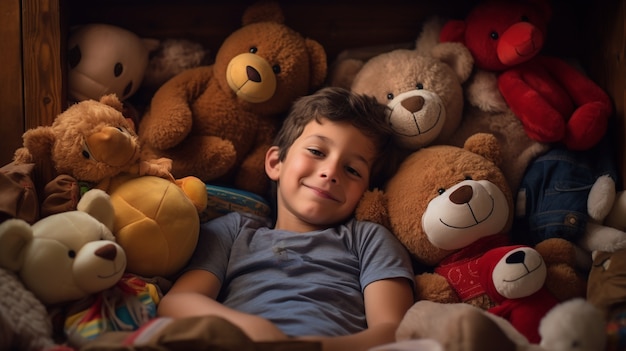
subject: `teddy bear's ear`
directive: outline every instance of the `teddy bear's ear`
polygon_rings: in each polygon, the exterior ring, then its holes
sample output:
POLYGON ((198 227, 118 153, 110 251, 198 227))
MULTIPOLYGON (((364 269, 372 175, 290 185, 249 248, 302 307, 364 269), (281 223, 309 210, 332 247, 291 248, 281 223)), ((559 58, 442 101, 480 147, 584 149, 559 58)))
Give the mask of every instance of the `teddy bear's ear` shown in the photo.
POLYGON ((437 16, 433 16, 424 22, 420 34, 416 40, 415 48, 418 53, 422 55, 430 55, 432 48, 440 42, 440 34, 443 26, 445 22, 441 17, 437 16))
MULTIPOLYGON (((77 205, 77 210, 85 212, 92 216, 107 227, 111 232, 113 229, 115 215, 114 209, 109 196, 105 191, 97 189, 93 189, 86 192, 81 198, 77 205)), ((112 237, 104 239, 114 240, 114 238, 112 237)))
POLYGON ((24 251, 28 244, 33 238, 33 234, 31 226, 23 220, 19 219, 8 219, 0 224, 0 267, 2 267, 15 272, 20 270, 23 264, 24 256, 24 251))
POLYGON ((464 43, 464 39, 466 28, 466 22, 462 20, 448 20, 443 26, 440 33, 439 38, 440 42, 455 42, 464 43))
POLYGON ((320 87, 324 82, 326 78, 327 72, 327 58, 325 50, 322 45, 318 42, 312 39, 306 38, 305 43, 309 54, 310 66, 310 87, 315 88, 320 87))
POLYGON ((468 49, 463 44, 450 42, 443 43, 440 43, 434 46, 431 51, 432 56, 445 63, 453 69, 459 79, 459 83, 464 83, 470 76, 472 72, 474 64, 474 60, 472 55, 468 49))
POLYGON ((16 150, 14 157, 15 163, 26 163, 35 162, 36 160, 51 159, 52 148, 55 142, 56 138, 51 126, 41 126, 26 131, 23 135, 23 147, 16 150))
POLYGON ((482 156, 487 159, 493 162, 495 165, 500 166, 502 163, 500 145, 497 139, 493 134, 487 133, 478 133, 471 136, 465 141, 464 145, 464 149, 465 149, 482 156))
POLYGON ((242 25, 245 26, 252 23, 265 22, 267 21, 272 22, 281 23, 281 24, 285 23, 285 18, 282 10, 278 2, 270 0, 260 0, 248 7, 244 12, 242 19, 242 25))
POLYGON ((123 105, 121 101, 119 99, 116 94, 106 94, 108 95, 104 95, 100 98, 100 102, 106 105, 110 106, 114 108, 119 112, 123 112, 123 105))

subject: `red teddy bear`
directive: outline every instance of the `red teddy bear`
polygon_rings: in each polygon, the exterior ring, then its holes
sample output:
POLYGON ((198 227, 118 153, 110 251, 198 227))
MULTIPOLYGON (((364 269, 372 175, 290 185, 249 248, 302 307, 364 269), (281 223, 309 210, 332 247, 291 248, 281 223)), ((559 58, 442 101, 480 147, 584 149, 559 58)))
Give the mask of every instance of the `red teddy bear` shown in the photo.
POLYGON ((547 0, 526 1, 494 1, 486 0, 475 7, 467 16, 465 20, 448 20, 440 32, 440 40, 460 42, 466 45, 474 57, 476 67, 484 70, 497 72, 499 89, 510 108, 521 121, 528 136, 540 142, 563 142, 570 150, 586 150, 597 144, 606 132, 609 118, 612 113, 612 105, 609 97, 600 87, 578 70, 560 58, 541 55, 551 11, 547 0))
POLYGON ((560 302, 545 286, 547 271, 546 265, 540 253, 536 250, 528 246, 518 245, 497 247, 488 251, 481 257, 478 269, 480 283, 487 293, 498 305, 487 310, 507 320, 532 343, 536 344, 540 342, 539 326, 542 318, 560 302))

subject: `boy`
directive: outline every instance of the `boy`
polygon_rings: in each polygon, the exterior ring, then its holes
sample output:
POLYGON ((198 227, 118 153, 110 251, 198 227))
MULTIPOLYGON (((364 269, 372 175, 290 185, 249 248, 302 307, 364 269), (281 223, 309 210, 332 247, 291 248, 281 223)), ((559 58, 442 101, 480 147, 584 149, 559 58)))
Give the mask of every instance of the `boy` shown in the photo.
POLYGON ((236 325, 255 341, 281 340, 289 337, 320 341, 324 350, 366 350, 373 346, 394 341, 395 330, 413 301, 413 272, 407 251, 387 229, 374 223, 356 221, 352 215, 363 193, 372 185, 374 172, 395 169, 384 162, 389 160, 392 131, 385 121, 385 108, 372 98, 354 94, 345 89, 325 88, 295 102, 273 146, 267 151, 265 165, 266 173, 276 184, 276 218, 273 226, 265 219, 234 212, 203 224, 197 248, 188 266, 159 304, 159 315, 178 317, 201 315, 218 315, 236 325))

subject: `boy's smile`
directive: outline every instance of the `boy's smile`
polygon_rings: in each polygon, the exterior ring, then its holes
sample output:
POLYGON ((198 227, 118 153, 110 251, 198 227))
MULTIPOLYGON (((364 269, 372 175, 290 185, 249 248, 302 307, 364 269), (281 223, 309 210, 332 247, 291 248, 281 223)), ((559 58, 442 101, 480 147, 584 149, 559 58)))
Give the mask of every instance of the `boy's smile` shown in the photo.
POLYGON ((302 133, 292 144, 283 162, 278 159, 279 150, 276 146, 269 149, 266 159, 266 170, 270 178, 278 182, 277 199, 278 210, 277 215, 276 228, 302 232, 320 229, 343 222, 352 215, 363 193, 369 186, 370 170, 376 154, 374 144, 360 130, 348 123, 337 123, 323 118, 320 123, 314 120, 306 125, 302 133))

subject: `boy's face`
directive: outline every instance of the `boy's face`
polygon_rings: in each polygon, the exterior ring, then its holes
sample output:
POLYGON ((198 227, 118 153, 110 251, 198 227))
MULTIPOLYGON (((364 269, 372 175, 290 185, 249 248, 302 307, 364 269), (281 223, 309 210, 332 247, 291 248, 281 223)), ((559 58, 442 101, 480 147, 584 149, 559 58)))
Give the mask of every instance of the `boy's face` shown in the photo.
POLYGON ((266 172, 271 179, 278 182, 277 195, 277 217, 276 228, 301 232, 325 228, 342 222, 352 215, 363 193, 368 187, 372 165, 376 156, 375 145, 358 129, 347 123, 335 123, 323 118, 321 124, 314 120, 310 122, 288 150, 285 160, 281 162, 278 157, 279 151, 277 147, 269 148, 266 157, 266 172))

